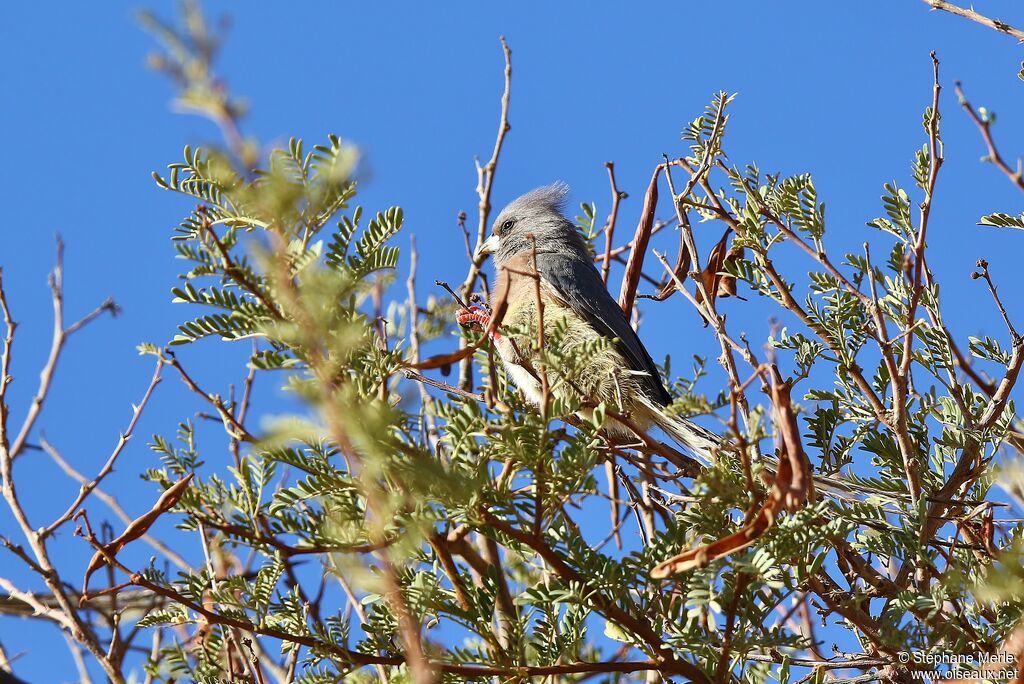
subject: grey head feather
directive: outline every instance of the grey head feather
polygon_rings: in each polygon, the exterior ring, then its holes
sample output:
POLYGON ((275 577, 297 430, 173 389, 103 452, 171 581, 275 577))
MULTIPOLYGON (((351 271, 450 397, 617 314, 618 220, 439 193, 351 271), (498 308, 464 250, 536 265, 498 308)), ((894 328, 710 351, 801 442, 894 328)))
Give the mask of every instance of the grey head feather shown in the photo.
POLYGON ((565 182, 559 180, 548 185, 537 188, 516 199, 509 207, 546 207, 552 211, 559 213, 563 212, 566 204, 570 188, 565 182))
POLYGON ((559 181, 537 188, 513 200, 499 213, 492 226, 492 234, 498 238, 498 246, 494 256, 495 262, 499 267, 507 260, 525 251, 532 251, 535 239, 538 253, 549 252, 567 252, 586 257, 587 251, 586 246, 575 225, 562 214, 569 191, 569 186, 563 182, 559 181))

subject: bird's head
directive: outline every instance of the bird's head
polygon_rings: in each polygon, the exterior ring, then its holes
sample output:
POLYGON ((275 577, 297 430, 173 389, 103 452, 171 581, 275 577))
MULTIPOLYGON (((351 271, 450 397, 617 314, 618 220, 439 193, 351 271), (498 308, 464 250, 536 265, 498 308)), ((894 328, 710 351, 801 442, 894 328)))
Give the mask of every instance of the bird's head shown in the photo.
POLYGON ((586 245, 573 223, 566 218, 562 212, 569 187, 560 181, 551 185, 538 188, 519 197, 506 206, 493 222, 491 234, 478 251, 476 255, 493 254, 497 266, 524 252, 532 252, 536 240, 537 253, 553 252, 566 253, 587 258, 586 245))

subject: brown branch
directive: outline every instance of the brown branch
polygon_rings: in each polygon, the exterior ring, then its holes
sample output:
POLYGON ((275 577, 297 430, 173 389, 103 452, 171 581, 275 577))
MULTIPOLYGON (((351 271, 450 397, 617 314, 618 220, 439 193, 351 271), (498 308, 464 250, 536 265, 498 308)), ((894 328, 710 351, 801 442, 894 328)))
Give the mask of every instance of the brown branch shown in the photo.
POLYGON ((485 401, 485 397, 481 394, 466 391, 442 381, 435 380, 429 377, 425 376, 410 369, 406 369, 403 374, 408 378, 417 382, 436 388, 463 398, 478 401, 482 403, 485 401))
POLYGON ((253 296, 267 311, 275 320, 281 321, 285 318, 278 308, 258 284, 250 281, 244 270, 239 267, 231 256, 230 251, 217 235, 208 217, 204 217, 202 225, 206 230, 220 254, 225 274, 229 276, 243 289, 253 296))
POLYGON ((112 453, 94 478, 87 482, 82 483, 79 493, 64 513, 40 533, 41 538, 45 540, 70 519, 89 495, 113 469, 119 456, 133 435, 135 428, 155 389, 161 380, 161 374, 164 362, 163 358, 159 356, 152 377, 140 403, 134 406, 132 417, 125 431, 121 433, 112 453))
MULTIPOLYGON (((1013 339, 1011 357, 1004 375, 998 384, 984 412, 978 422, 979 428, 984 429, 990 428, 1001 416, 1007 405, 1012 390, 1015 386, 1024 361, 1024 338, 1019 336, 1013 339)), ((937 497, 952 496, 950 492, 944 491, 936 494, 937 497)))
POLYGON ((33 592, 19 590, 8 578, 0 577, 0 586, 9 596, 5 599, 0 599, 0 614, 34 615, 46 618, 70 630, 74 630, 74 624, 68 618, 61 607, 52 603, 46 603, 33 592))
POLYGON ((883 652, 890 655, 896 655, 897 649, 885 644, 881 636, 881 627, 857 605, 851 605, 851 594, 841 589, 823 569, 808 579, 808 586, 816 595, 822 599, 831 611, 844 618, 867 638, 875 648, 873 655, 883 652))
POLYGON ((8 433, 8 425, 9 409, 6 399, 6 391, 12 379, 10 372, 11 355, 15 331, 17 327, 17 323, 13 321, 7 300, 3 282, 3 269, 0 267, 0 313, 2 313, 5 326, 4 345, 2 355, 0 355, 0 453, 6 454, 10 452, 8 433))
POLYGON ((972 279, 982 278, 986 281, 991 295, 1014 342, 1020 337, 1015 328, 998 294, 998 291, 992 279, 988 268, 989 264, 984 258, 977 261, 977 266, 982 269, 980 272, 971 272, 972 279))
POLYGON ((471 610, 472 603, 463 585, 460 571, 456 565, 447 544, 447 540, 439 534, 429 536, 428 541, 435 552, 443 570, 451 583, 458 602, 461 608, 467 611, 471 610))
POLYGON ((995 385, 991 380, 984 378, 975 370, 969 357, 965 356, 953 338, 949 330, 944 327, 943 329, 949 342, 956 366, 961 369, 968 378, 983 392, 990 397, 995 391, 995 385))
MULTIPOLYGON (((500 39, 504 57, 504 88, 501 100, 501 107, 497 134, 490 159, 482 166, 476 161, 478 206, 478 219, 476 243, 468 274, 460 289, 463 299, 469 299, 480 273, 486 255, 480 253, 480 248, 486 239, 489 218, 492 207, 491 200, 494 180, 500 155, 505 138, 511 127, 508 119, 509 115, 512 70, 511 51, 503 35, 500 39)), ((472 389, 472 364, 465 356, 460 365, 459 386, 465 390, 472 389)), ((460 345, 466 346, 465 339, 460 345)))
MULTIPOLYGON (((635 616, 629 611, 621 607, 618 602, 605 596, 594 588, 587 579, 572 568, 542 539, 526 533, 511 526, 488 511, 482 510, 483 516, 489 526, 511 539, 532 549, 564 580, 579 584, 584 587, 589 599, 601 614, 634 634, 651 648, 660 660, 657 669, 662 672, 680 674, 699 684, 710 684, 710 680, 702 670, 692 663, 678 659, 651 626, 649 622, 635 616)), ((628 598, 622 598, 621 602, 632 605, 628 598)))
MULTIPOLYGON (((912 285, 906 323, 908 330, 915 324, 916 314, 924 286, 922 281, 925 268, 924 254, 928 225, 937 177, 943 161, 941 141, 939 135, 939 96, 942 88, 939 79, 939 63, 933 51, 931 57, 933 68, 933 98, 927 123, 929 158, 929 170, 925 188, 925 196, 920 206, 918 230, 914 248, 915 255, 912 285)), ((921 485, 918 470, 920 466, 916 443, 909 433, 907 410, 907 403, 910 381, 910 366, 913 359, 913 335, 907 335, 903 344, 899 373, 891 379, 894 394, 893 401, 894 430, 899 446, 910 493, 915 507, 921 495, 921 485)))
MULTIPOLYGON (((418 253, 414 234, 410 238, 410 266, 406 284, 407 289, 408 331, 411 359, 415 362, 420 361, 421 347, 419 329, 419 308, 416 287, 416 280, 418 268, 418 253)), ((436 420, 433 399, 422 383, 420 383, 419 390, 421 405, 421 410, 428 438, 433 450, 437 451, 439 443, 439 432, 436 420)))
POLYGON ((1004 160, 997 148, 991 132, 992 120, 987 117, 983 119, 966 98, 963 92, 960 82, 955 82, 955 91, 960 104, 980 131, 988 152, 987 159, 997 167, 1019 190, 1024 191, 1024 174, 1021 169, 1019 160, 1017 170, 1013 170, 1004 160))
POLYGON ((603 231, 605 238, 605 248, 603 253, 601 273, 603 282, 607 286, 610 268, 612 245, 620 201, 625 198, 626 194, 618 189, 616 182, 613 162, 609 161, 604 164, 608 172, 612 195, 612 203, 610 213, 603 231))
POLYGON ((27 414, 17 435, 9 448, 11 458, 15 459, 20 455, 39 416, 50 389, 55 373, 57 364, 66 342, 69 337, 105 312, 116 315, 119 310, 114 302, 109 298, 91 312, 68 327, 64 327, 63 262, 64 244, 58 236, 56 250, 56 261, 54 269, 49 278, 54 314, 53 331, 49 355, 40 374, 40 380, 37 392, 33 397, 27 414))
POLYGON ((339 543, 317 544, 311 544, 307 546, 296 546, 290 545, 271 535, 255 533, 249 528, 240 525, 230 524, 223 524, 211 521, 204 521, 203 524, 208 528, 217 530, 229 535, 242 538, 253 543, 265 544, 279 551, 286 557, 314 554, 346 553, 363 554, 372 553, 388 547, 399 541, 401 537, 397 536, 377 542, 343 544, 339 543))
MULTIPOLYGON (((94 634, 70 600, 63 580, 51 561, 45 541, 29 521, 17 492, 13 471, 14 458, 25 442, 49 389, 57 359, 67 337, 63 324, 63 307, 61 286, 62 268, 62 244, 58 242, 57 264, 51 282, 54 294, 55 325, 50 357, 41 376, 40 386, 21 431, 13 443, 9 442, 7 420, 9 416, 5 393, 10 380, 11 352, 16 325, 11 315, 0 272, 0 307, 7 330, 4 340, 4 350, 0 360, 0 490, 6 503, 29 546, 35 560, 30 565, 42 579, 55 598, 64 617, 70 636, 85 647, 98 662, 109 679, 116 684, 124 683, 123 675, 100 645, 94 634)), ((91 314, 82 321, 92 320, 95 316, 91 314)), ((83 323, 72 326, 78 331, 83 323)))
POLYGON ((164 361, 178 372, 183 381, 189 389, 209 403, 216 411, 224 425, 225 429, 229 436, 247 442, 256 442, 256 438, 252 435, 228 408, 219 396, 202 390, 194 380, 186 371, 173 353, 167 352, 164 361))
POLYGON ((726 626, 715 674, 715 683, 721 684, 725 682, 729 670, 728 666, 739 601, 750 580, 749 576, 743 572, 738 572, 732 597, 727 607, 726 626))
POLYGON ((1024 41, 1024 32, 996 19, 992 19, 980 14, 972 9, 964 8, 943 0, 923 0, 926 4, 930 5, 933 10, 941 10, 969 20, 1013 37, 1020 41, 1024 41))
MULTIPOLYGON (((91 532, 87 538, 98 552, 105 555, 107 562, 129 575, 130 583, 184 606, 200 615, 210 624, 217 624, 331 653, 349 663, 359 666, 373 665, 400 666, 408 662, 402 656, 383 656, 348 650, 330 642, 321 641, 311 636, 294 634, 219 613, 202 604, 195 602, 171 588, 153 583, 140 573, 134 573, 109 552, 91 532)), ((539 666, 505 666, 445 663, 438 661, 429 661, 428 666, 432 671, 473 677, 506 675, 515 676, 546 676, 581 673, 660 671, 687 675, 687 666, 694 669, 698 677, 692 679, 703 684, 708 682, 707 678, 691 664, 684 661, 666 662, 649 660, 647 661, 590 663, 581 662, 539 666)), ((3 581, 0 577, 0 588, 3 581)))
MULTIPOLYGON (((40 441, 42 448, 67 475, 75 480, 83 487, 92 482, 74 468, 62 457, 57 449, 44 438, 40 441)), ((144 534, 141 539, 166 556, 170 561, 183 570, 189 570, 192 566, 181 555, 171 549, 159 539, 148 534, 144 534)), ((126 524, 130 523, 132 519, 126 512, 115 497, 108 494, 98 486, 94 486, 91 491, 93 495, 110 508, 120 520, 126 524)))

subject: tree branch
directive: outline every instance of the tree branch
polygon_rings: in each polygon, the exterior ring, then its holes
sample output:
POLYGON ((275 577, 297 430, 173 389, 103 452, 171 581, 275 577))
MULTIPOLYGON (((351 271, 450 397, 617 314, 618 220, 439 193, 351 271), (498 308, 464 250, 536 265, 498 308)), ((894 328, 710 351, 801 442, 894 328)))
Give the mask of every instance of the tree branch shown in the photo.
POLYGON ((931 6, 933 10, 941 10, 964 18, 1013 37, 1020 41, 1024 41, 1024 31, 1019 30, 997 19, 992 19, 980 14, 972 9, 963 8, 945 0, 924 0, 922 1, 931 6))

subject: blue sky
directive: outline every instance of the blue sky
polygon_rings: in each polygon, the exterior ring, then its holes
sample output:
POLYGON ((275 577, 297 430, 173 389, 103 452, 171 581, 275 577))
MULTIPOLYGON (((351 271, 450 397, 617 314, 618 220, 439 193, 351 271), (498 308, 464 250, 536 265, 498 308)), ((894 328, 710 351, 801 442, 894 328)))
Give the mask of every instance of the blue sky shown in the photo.
MULTIPOLYGON (((925 141, 920 117, 931 96, 930 49, 942 60, 945 157, 930 233, 931 257, 955 332, 1004 337, 998 315, 969 274, 979 256, 988 259, 1012 315, 1024 316, 1015 279, 1023 235, 975 226, 979 216, 993 211, 1020 212, 1022 198, 993 167, 979 163, 983 143, 953 97, 952 81, 961 80, 971 100, 1000 114, 995 134, 1008 159, 1024 151, 1024 85, 1016 78, 1022 51, 1013 40, 910 0, 850 2, 653 2, 625 9, 623 2, 469 3, 207 2, 210 14, 230 13, 233 25, 218 71, 253 106, 246 132, 268 144, 296 134, 313 144, 334 132, 362 148, 362 204, 373 211, 400 203, 420 246, 421 293, 436 278, 461 280, 466 260, 454 217, 476 209, 474 155, 489 155, 496 127, 502 66, 498 35, 507 35, 514 61, 511 124, 495 186, 495 204, 558 178, 573 186, 572 202, 595 201, 602 219, 610 206, 604 161, 615 160, 619 185, 631 195, 621 206, 620 235, 634 229, 647 179, 663 153, 683 154, 679 133, 719 89, 739 93, 725 144, 735 163, 757 161, 765 171, 812 172, 828 208, 829 244, 854 250, 875 235, 863 223, 879 214, 881 184, 895 178, 908 187, 912 152, 925 141)), ((72 341, 40 426, 77 466, 90 473, 104 461, 150 377, 151 364, 133 351, 138 341, 167 341, 184 313, 169 302, 178 270, 168 236, 188 206, 154 185, 149 174, 180 158, 183 145, 217 140, 217 131, 205 121, 170 112, 171 87, 144 66, 153 41, 134 22, 135 2, 77 3, 4 3, 0 9, 0 123, 5 135, 0 181, 5 196, 0 261, 15 317, 22 323, 16 348, 15 419, 21 418, 49 344, 50 310, 46 274, 52 266, 54 232, 66 239, 67 316, 74 319, 111 294, 124 309, 121 318, 99 322, 72 341)), ((137 473, 156 462, 144 444, 151 432, 172 433, 184 391, 168 378, 111 482, 131 511, 141 511, 151 490, 135 486, 137 473)), ((10 654, 24 652, 16 671, 31 681, 71 680, 75 671, 53 627, 0 620, 0 639, 10 654)), ((656 359, 667 353, 714 355, 715 343, 688 305, 676 298, 648 311, 643 333, 656 359)), ((31 454, 19 464, 28 511, 44 523, 56 497, 70 501, 76 489, 31 454)), ((209 344, 182 357, 207 385, 222 391, 238 378, 222 345, 209 344)), ((731 302, 725 311, 756 342, 767 335, 766 311, 731 302)), ((1020 25, 1024 16, 1012 3, 977 1, 975 9, 1020 25)), ((82 564, 81 541, 65 538, 55 560, 82 564)), ((1 560, 0 575, 24 578, 7 560, 1 560)), ((12 525, 4 509, 0 527, 5 535, 12 525)), ((172 3, 151 7, 170 17, 172 3)))

